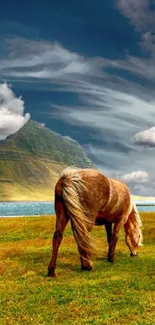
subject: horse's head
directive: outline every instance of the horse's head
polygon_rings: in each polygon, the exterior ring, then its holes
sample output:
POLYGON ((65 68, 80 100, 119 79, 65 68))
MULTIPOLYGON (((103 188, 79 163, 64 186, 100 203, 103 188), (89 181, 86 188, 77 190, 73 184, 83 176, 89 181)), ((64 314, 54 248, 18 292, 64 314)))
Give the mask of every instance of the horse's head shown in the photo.
POLYGON ((136 256, 138 253, 139 246, 142 246, 142 242, 143 238, 141 228, 137 225, 139 224, 132 224, 131 220, 130 222, 129 220, 125 227, 126 234, 125 239, 126 243, 130 250, 130 255, 132 256, 136 256))
POLYGON ((143 245, 142 244, 142 233, 140 228, 136 228, 134 229, 128 229, 127 233, 126 231, 126 236, 125 241, 126 239, 126 244, 127 244, 130 250, 131 254, 131 256, 136 256, 138 253, 139 246, 143 245))
POLYGON ((125 231, 126 235, 125 239, 128 246, 130 250, 131 256, 135 256, 138 254, 138 250, 139 246, 142 246, 143 237, 141 227, 142 229, 142 224, 141 219, 135 204, 134 203, 131 211, 128 217, 127 221, 124 226, 125 231))

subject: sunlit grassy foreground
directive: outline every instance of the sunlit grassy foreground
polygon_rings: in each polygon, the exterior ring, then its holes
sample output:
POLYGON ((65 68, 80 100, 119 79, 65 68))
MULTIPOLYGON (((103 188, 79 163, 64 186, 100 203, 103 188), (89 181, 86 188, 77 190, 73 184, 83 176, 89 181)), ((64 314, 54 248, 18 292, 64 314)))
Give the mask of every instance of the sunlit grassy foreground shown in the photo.
POLYGON ((0 225, 1 242, 0 251, 0 272, 1 276, 0 289, 1 294, 0 315, 0 325, 11 324, 17 325, 20 324, 31 324, 35 325, 48 324, 78 325, 83 324, 94 324, 109 325, 113 324, 146 325, 151 325, 155 324, 155 213, 141 213, 143 223, 144 245, 141 249, 138 257, 132 258, 129 256, 129 252, 124 242, 124 234, 122 230, 117 246, 115 263, 112 265, 105 259, 107 248, 105 232, 104 227, 94 228, 93 233, 98 236, 103 244, 103 254, 97 257, 93 272, 81 272, 80 267, 79 258, 70 227, 69 225, 65 232, 64 239, 60 248, 57 263, 57 278, 46 278, 47 268, 51 255, 51 237, 53 233, 55 224, 55 217, 0 218, 0 225))

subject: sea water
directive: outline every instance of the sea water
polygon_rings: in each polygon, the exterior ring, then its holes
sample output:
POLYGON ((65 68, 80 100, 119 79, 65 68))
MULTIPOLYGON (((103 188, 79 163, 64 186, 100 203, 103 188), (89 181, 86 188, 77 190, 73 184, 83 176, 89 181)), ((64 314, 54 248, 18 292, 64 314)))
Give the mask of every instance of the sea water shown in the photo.
POLYGON ((1 217, 14 216, 32 216, 49 215, 53 215, 54 213, 54 204, 51 202, 0 202, 0 215, 1 217))
MULTIPOLYGON (((27 216, 37 216, 52 215, 55 213, 54 208, 54 204, 51 202, 0 202, 0 217, 27 216)), ((144 202, 135 202, 137 206, 138 211, 151 212, 155 212, 155 202, 146 202, 142 201, 144 202)))

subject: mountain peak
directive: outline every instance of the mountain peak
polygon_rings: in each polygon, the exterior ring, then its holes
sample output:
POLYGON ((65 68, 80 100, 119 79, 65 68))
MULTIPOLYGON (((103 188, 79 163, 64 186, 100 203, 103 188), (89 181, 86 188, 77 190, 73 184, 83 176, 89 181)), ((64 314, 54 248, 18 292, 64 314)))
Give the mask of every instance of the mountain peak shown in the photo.
POLYGON ((13 134, 7 137, 7 139, 3 141, 1 145, 4 150, 16 151, 24 153, 28 154, 42 158, 47 158, 57 162, 65 163, 67 165, 75 165, 81 167, 89 167, 93 166, 92 162, 87 157, 79 143, 73 140, 67 136, 63 136, 43 126, 39 123, 30 119, 20 130, 13 134))
POLYGON ((0 142, 0 178, 1 196, 0 200, 48 200, 52 198, 53 189, 62 169, 67 166, 75 166, 83 168, 88 167, 95 167, 86 155, 80 144, 67 136, 63 136, 43 126, 36 121, 30 120, 17 132, 9 136, 4 140, 0 142))

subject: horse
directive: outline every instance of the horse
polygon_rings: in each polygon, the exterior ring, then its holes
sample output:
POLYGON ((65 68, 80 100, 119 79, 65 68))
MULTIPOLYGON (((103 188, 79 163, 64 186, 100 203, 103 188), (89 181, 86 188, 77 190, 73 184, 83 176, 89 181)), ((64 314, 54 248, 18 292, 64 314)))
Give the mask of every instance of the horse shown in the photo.
POLYGON ((98 169, 80 168, 65 168, 55 187, 55 201, 56 223, 56 228, 53 236, 52 245, 53 246, 52 257, 48 267, 48 276, 53 278, 56 274, 55 273, 58 250, 63 238, 63 233, 68 222, 70 220, 73 233, 78 249, 80 257, 82 270, 92 270, 93 258, 93 253, 96 248, 94 238, 89 234, 94 225, 105 225, 108 245, 108 261, 114 262, 115 253, 115 249, 121 227, 123 226, 125 231, 125 241, 130 251, 130 256, 136 256, 138 253, 138 249, 142 244, 143 239, 142 230, 142 222, 136 206, 132 200, 130 192, 126 184, 119 179, 106 177, 98 169))

